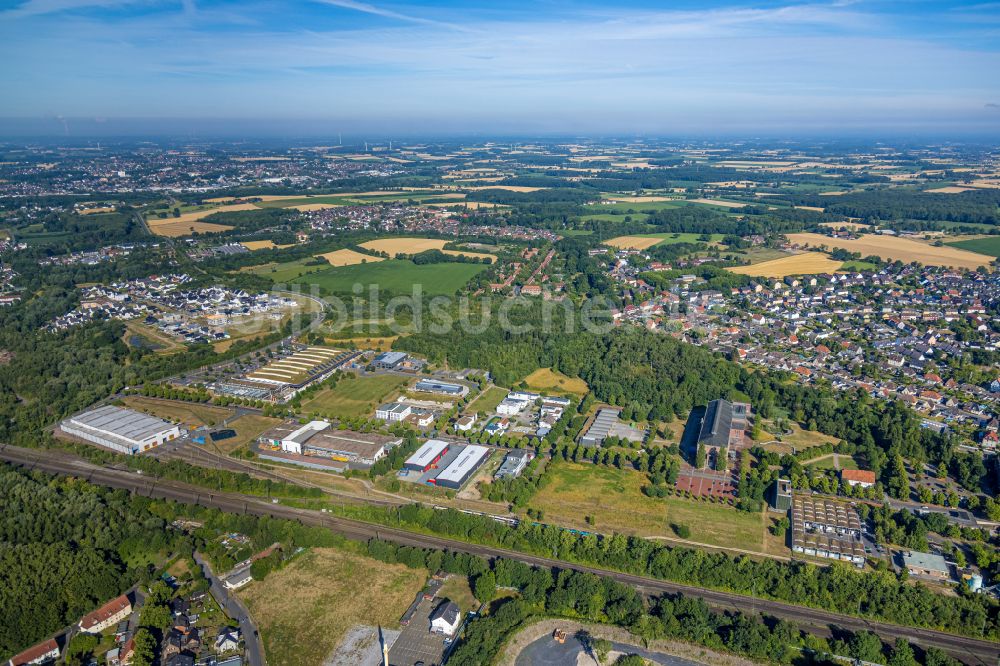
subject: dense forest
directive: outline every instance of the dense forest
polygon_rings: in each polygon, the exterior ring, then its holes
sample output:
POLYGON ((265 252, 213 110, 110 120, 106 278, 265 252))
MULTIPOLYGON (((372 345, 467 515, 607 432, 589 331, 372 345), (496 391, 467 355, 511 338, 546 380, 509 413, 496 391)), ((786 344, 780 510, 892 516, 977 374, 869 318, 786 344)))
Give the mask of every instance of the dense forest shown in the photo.
POLYGON ((177 546, 179 535, 168 530, 164 519, 149 510, 147 500, 131 497, 126 491, 116 491, 86 484, 74 479, 60 479, 37 473, 28 474, 0 464, 0 494, 4 499, 4 507, 0 514, 0 606, 9 612, 0 613, 0 655, 9 655, 42 639, 148 577, 156 560, 177 546))

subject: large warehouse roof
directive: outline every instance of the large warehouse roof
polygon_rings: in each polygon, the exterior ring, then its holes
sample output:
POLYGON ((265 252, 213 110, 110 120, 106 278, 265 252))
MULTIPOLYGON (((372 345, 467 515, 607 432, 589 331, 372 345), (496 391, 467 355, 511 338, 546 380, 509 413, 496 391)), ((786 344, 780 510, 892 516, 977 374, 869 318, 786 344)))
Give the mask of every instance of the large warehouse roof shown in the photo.
POLYGON ((132 410, 111 406, 105 406, 84 413, 70 419, 71 423, 80 427, 123 438, 137 443, 175 427, 167 421, 132 410))
POLYGON ((405 462, 405 466, 413 466, 424 467, 429 464, 443 452, 448 447, 448 443, 440 440, 433 439, 426 442, 409 458, 405 462))
POLYGON ((435 482, 448 481, 455 483, 459 483, 463 481, 466 475, 477 467, 480 463, 489 453, 490 449, 486 447, 475 445, 471 445, 466 447, 454 461, 435 478, 435 482))

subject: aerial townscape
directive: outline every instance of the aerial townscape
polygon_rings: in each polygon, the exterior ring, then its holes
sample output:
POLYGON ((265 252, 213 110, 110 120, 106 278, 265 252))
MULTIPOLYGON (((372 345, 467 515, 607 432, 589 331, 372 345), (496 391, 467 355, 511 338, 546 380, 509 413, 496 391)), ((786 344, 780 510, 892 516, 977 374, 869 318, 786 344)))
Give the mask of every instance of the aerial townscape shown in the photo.
POLYGON ((870 665, 997 666, 1000 662, 1000 110, 997 5, 957 3, 601 3, 279 2, 267 7, 218 2, 150 3, 20 0, 0 9, 0 54, 7 107, 0 115, 0 664, 90 666, 870 665))

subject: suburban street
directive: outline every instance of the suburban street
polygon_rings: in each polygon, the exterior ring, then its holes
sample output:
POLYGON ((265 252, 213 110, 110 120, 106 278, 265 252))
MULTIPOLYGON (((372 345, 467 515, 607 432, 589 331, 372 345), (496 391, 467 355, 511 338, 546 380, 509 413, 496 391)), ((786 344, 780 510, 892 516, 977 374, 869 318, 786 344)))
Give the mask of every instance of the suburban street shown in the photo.
POLYGON ((195 551, 193 557, 211 583, 211 593, 226 613, 231 617, 237 618, 245 642, 247 660, 250 666, 265 666, 266 663, 262 644, 257 628, 244 604, 234 595, 229 592, 201 554, 195 551))

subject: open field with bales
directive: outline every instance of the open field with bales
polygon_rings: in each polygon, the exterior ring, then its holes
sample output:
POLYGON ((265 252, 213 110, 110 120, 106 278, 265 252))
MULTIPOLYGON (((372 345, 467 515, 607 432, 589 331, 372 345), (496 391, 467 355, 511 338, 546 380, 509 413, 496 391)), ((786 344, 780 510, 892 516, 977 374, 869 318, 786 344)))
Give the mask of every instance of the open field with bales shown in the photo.
POLYGON ((788 235, 789 241, 802 246, 840 248, 859 253, 864 257, 874 255, 888 261, 916 262, 931 266, 945 266, 954 268, 975 269, 981 266, 989 266, 993 257, 946 245, 937 247, 921 241, 882 235, 866 235, 857 239, 837 239, 814 233, 794 233, 788 235))
POLYGON ((551 393, 563 393, 581 396, 587 393, 589 387, 583 379, 577 378, 572 378, 550 368, 541 368, 528 375, 524 380, 529 390, 536 391, 543 391, 551 393))
POLYGON ((778 538, 767 535, 762 514, 741 512, 730 506, 679 497, 651 498, 641 493, 641 487, 648 484, 647 475, 634 470, 557 460, 551 463, 546 473, 546 479, 529 503, 532 508, 543 510, 545 522, 605 533, 617 532, 636 535, 674 537, 671 524, 685 525, 690 528, 690 540, 715 546, 739 548, 757 552, 778 552, 779 539, 773 544, 767 541, 778 538), (593 516, 595 525, 587 526, 584 516, 593 516))
POLYGON ((487 268, 485 264, 454 263, 417 265, 408 260, 388 260, 326 269, 302 275, 292 281, 303 284, 315 284, 329 293, 351 293, 354 285, 359 284, 366 288, 375 284, 382 292, 394 294, 411 294, 415 285, 420 285, 424 294, 431 295, 453 294, 467 284, 471 278, 487 268))
POLYGON ((426 581, 427 571, 420 569, 412 569, 402 564, 388 564, 340 549, 316 548, 301 555, 279 570, 241 590, 238 595, 247 605, 260 630, 267 662, 275 666, 321 666, 351 628, 357 625, 397 627, 399 619, 426 581))
POLYGON ((349 249, 343 249, 318 255, 326 260, 332 266, 336 267, 353 265, 371 262, 376 262, 383 261, 384 258, 365 254, 349 249))
POLYGON ((303 402, 301 410, 305 413, 317 412, 318 414, 341 418, 352 418, 362 416, 373 416, 376 407, 401 389, 409 382, 409 378, 397 375, 385 374, 341 379, 334 388, 323 388, 303 402))
POLYGON ((826 254, 818 252, 805 252, 746 266, 735 267, 726 269, 734 273, 755 277, 761 277, 782 278, 788 276, 835 272, 841 267, 842 262, 831 259, 826 254))

